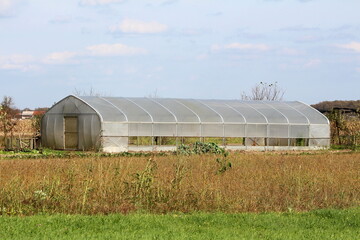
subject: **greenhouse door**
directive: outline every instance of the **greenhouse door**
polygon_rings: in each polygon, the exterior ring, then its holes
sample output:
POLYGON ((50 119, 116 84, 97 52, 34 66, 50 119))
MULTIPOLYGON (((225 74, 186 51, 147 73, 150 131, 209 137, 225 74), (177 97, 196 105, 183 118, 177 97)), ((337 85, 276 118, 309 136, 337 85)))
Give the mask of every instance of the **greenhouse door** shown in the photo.
POLYGON ((70 150, 77 150, 78 148, 78 118, 76 117, 65 117, 64 120, 64 133, 65 149, 70 150))

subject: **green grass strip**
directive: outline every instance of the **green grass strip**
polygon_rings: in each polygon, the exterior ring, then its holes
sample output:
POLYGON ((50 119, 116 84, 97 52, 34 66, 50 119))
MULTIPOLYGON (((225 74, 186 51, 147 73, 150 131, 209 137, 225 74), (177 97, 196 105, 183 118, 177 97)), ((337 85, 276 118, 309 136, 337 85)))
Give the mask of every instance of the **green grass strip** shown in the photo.
POLYGON ((177 214, 158 215, 146 214, 96 216, 66 215, 57 215, 47 216, 41 215, 26 217, 0 217, 0 239, 119 239, 323 239, 360 239, 360 208, 341 210, 320 210, 304 213, 271 213, 255 214, 251 213, 237 214, 211 213, 177 214))

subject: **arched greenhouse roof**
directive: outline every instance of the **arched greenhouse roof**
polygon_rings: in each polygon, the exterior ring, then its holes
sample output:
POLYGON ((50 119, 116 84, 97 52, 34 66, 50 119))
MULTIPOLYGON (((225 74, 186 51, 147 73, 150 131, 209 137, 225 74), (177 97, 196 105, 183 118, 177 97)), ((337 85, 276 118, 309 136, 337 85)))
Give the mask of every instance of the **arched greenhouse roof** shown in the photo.
POLYGON ((242 123, 246 124, 250 123, 269 124, 329 124, 328 119, 319 112, 310 106, 301 102, 295 101, 252 101, 230 100, 209 100, 187 99, 157 98, 136 98, 114 97, 84 96, 78 97, 72 96, 87 104, 99 114, 103 122, 125 122, 148 123, 242 123))

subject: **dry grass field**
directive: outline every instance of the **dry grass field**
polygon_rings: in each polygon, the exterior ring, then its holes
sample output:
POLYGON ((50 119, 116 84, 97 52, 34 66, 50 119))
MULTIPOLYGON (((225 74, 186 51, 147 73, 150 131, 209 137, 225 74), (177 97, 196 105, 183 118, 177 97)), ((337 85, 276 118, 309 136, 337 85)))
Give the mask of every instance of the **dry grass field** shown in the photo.
POLYGON ((228 156, 206 155, 179 156, 175 155, 163 156, 155 155, 151 157, 94 157, 59 159, 28 159, 0 160, 0 215, 31 215, 41 213, 97 214, 126 213, 141 211, 156 213, 205 211, 234 213, 238 212, 297 211, 304 211, 323 208, 345 208, 360 205, 360 153, 336 153, 326 151, 315 153, 232 153, 228 156))

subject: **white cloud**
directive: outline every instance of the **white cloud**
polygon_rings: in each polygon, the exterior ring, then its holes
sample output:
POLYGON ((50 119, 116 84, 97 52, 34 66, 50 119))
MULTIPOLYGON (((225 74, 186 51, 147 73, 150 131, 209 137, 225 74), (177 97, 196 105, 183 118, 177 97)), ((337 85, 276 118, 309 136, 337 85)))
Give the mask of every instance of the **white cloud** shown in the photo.
POLYGON ((177 2, 179 0, 164 0, 166 1, 162 1, 161 5, 164 5, 162 6, 167 5, 171 5, 177 2))
POLYGON ((211 46, 211 50, 214 51, 218 51, 222 49, 223 47, 217 44, 215 44, 211 46))
POLYGON ((198 60, 204 60, 209 58, 209 55, 207 54, 199 54, 201 55, 197 55, 196 58, 198 60))
POLYGON ((254 50, 265 51, 269 50, 269 47, 267 45, 263 44, 245 44, 237 43, 233 43, 224 46, 225 49, 231 49, 248 50, 254 50))
POLYGON ((12 64, 4 63, 6 64, 1 64, 0 67, 2 69, 8 70, 21 69, 22 67, 22 65, 16 64, 12 64))
POLYGON ((16 54, 12 54, 14 55, 4 56, 0 56, 0 63, 12 63, 17 64, 28 63, 34 61, 34 57, 30 55, 16 54))
POLYGON ((78 55, 80 54, 76 52, 72 52, 67 51, 63 52, 55 52, 50 54, 44 59, 44 63, 49 64, 60 64, 71 63, 70 59, 71 60, 78 55))
POLYGON ((303 55, 303 53, 296 49, 292 48, 284 48, 280 50, 280 54, 284 55, 295 56, 303 55))
POLYGON ((323 62, 319 59, 311 59, 305 63, 304 66, 304 67, 309 68, 315 67, 321 64, 323 62))
POLYGON ((4 56, 0 56, 0 69, 7 70, 16 70, 27 71, 36 70, 40 68, 38 66, 33 64, 36 61, 34 57, 30 55, 13 54, 15 55, 4 56))
POLYGON ((140 48, 132 47, 122 44, 101 44, 99 45, 95 45, 87 47, 88 53, 93 56, 125 56, 134 55, 145 54, 148 52, 144 49, 140 48))
POLYGON ((131 65, 127 65, 122 68, 122 72, 126 73, 124 74, 130 74, 128 75, 139 73, 140 71, 141 70, 136 67, 131 65))
POLYGON ((55 24, 60 24, 69 23, 73 20, 72 17, 73 16, 67 15, 60 15, 56 16, 48 22, 55 24))
POLYGON ((30 71, 34 71, 39 69, 40 68, 36 65, 30 64, 1 64, 0 67, 0 69, 7 70, 20 70, 25 72, 30 71))
POLYGON ((230 49, 237 50, 249 50, 262 51, 266 51, 270 50, 270 47, 268 45, 264 44, 250 44, 234 43, 230 43, 232 44, 222 45, 213 45, 211 49, 214 51, 225 50, 232 50, 230 49))
POLYGON ((180 0, 150 0, 152 1, 147 1, 146 6, 149 7, 165 6, 172 5, 178 2, 180 0))
POLYGON ((150 33, 160 33, 166 31, 168 28, 168 26, 154 21, 150 22, 145 22, 137 20, 128 19, 124 19, 120 24, 114 25, 109 28, 111 32, 117 32, 119 31, 125 33, 137 33, 141 34, 150 33))
POLYGON ((337 47, 343 48, 346 49, 352 50, 356 52, 360 52, 360 42, 352 42, 348 44, 337 45, 337 47))
POLYGON ((3 16, 9 16, 13 15, 14 11, 19 4, 19 3, 23 1, 24 0, 0 0, 0 17, 3 16))
POLYGON ((42 64, 74 64, 81 63, 81 59, 89 57, 128 56, 144 54, 148 53, 145 49, 133 47, 117 43, 119 44, 102 44, 90 46, 84 50, 80 51, 71 51, 55 52, 51 53, 44 57, 39 58, 35 58, 30 55, 25 55, 17 54, 5 56, 0 56, 0 69, 5 70, 18 70, 25 71, 38 70, 42 64))
POLYGON ((82 0, 78 3, 80 3, 80 5, 87 6, 85 5, 93 6, 104 5, 116 3, 121 3, 125 1, 123 0, 82 0))
POLYGON ((0 0, 0 16, 2 16, 7 15, 11 8, 12 8, 13 4, 14 3, 10 0, 0 0))
POLYGON ((320 36, 312 35, 304 35, 297 39, 297 41, 302 42, 313 42, 321 40, 321 37, 320 36))
POLYGON ((153 69, 155 73, 156 72, 161 72, 165 69, 164 68, 163 66, 158 66, 153 69))

